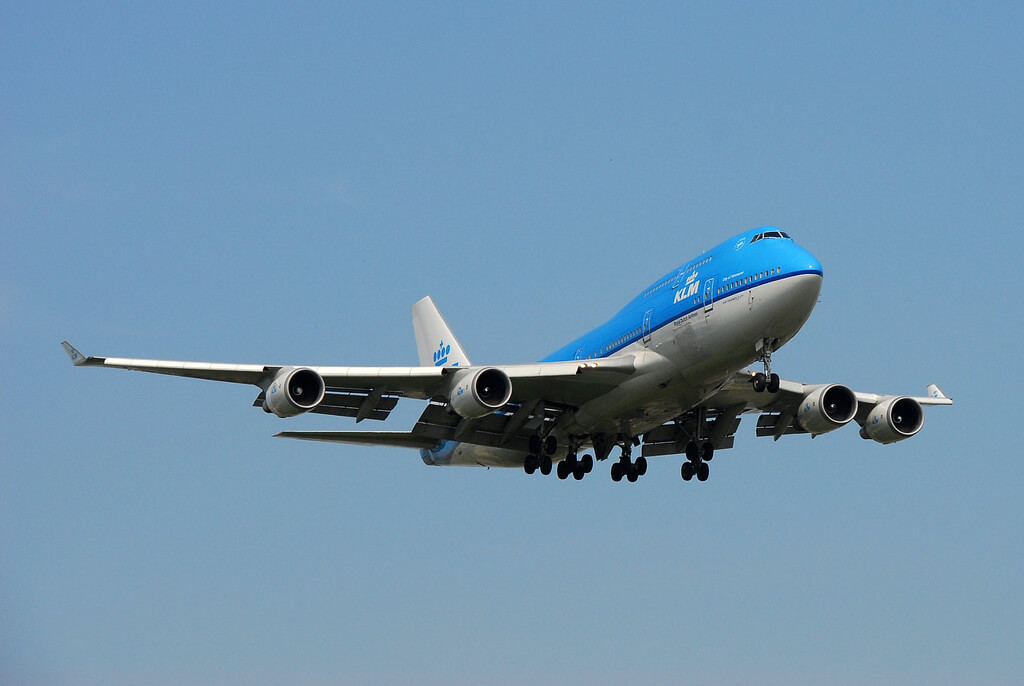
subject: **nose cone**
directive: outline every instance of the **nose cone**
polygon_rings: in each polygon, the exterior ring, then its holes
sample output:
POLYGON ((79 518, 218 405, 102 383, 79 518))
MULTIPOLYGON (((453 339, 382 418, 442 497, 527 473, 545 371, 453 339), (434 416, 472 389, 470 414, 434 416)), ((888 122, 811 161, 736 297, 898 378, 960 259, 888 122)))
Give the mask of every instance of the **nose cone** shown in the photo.
POLYGON ((791 271, 795 273, 817 274, 819 277, 823 276, 823 269, 819 260, 808 251, 802 247, 794 244, 792 256, 791 271))

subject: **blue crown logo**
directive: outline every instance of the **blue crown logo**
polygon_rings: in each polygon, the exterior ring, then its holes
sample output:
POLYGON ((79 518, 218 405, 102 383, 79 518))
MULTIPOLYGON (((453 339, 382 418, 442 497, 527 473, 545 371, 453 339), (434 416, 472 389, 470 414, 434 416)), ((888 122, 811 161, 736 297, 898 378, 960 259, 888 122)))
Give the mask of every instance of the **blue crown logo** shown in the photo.
POLYGON ((433 354, 434 366, 444 366, 448 361, 448 356, 451 350, 451 345, 446 345, 442 340, 439 345, 439 349, 433 354))

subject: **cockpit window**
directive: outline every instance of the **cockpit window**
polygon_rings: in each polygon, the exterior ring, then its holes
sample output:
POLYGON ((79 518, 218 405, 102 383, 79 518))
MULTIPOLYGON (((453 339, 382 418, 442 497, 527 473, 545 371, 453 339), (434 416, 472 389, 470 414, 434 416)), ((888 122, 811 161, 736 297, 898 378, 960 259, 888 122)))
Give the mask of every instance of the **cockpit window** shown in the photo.
POLYGON ((788 239, 791 237, 783 231, 768 231, 756 235, 751 241, 751 243, 764 239, 788 239))

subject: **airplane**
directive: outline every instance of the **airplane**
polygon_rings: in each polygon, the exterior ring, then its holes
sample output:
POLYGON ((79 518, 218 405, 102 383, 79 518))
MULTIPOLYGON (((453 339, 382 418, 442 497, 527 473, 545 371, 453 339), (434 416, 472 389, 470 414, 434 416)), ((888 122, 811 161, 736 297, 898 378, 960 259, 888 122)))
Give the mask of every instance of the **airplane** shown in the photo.
POLYGON ((424 464, 511 467, 580 480, 618 447, 618 458, 610 464, 611 479, 634 482, 646 473, 648 457, 682 454, 681 479, 706 481, 715 451, 732 448, 742 414, 757 413, 756 435, 776 439, 792 434, 824 435, 855 421, 863 438, 887 445, 913 437, 924 427, 924 406, 953 405, 934 383, 923 397, 856 392, 842 383, 807 384, 780 378, 771 368, 772 355, 799 332, 817 303, 823 279, 823 267, 813 255, 776 227, 766 226, 741 233, 698 256, 652 283, 605 323, 532 364, 474 365, 429 295, 411 307, 419 366, 366 367, 230 364, 85 356, 66 341, 61 344, 75 366, 107 367, 251 385, 261 389, 253 404, 283 419, 309 412, 366 420, 385 420, 401 399, 426 401, 425 408, 411 431, 283 431, 275 437, 351 444, 419 449, 424 464))

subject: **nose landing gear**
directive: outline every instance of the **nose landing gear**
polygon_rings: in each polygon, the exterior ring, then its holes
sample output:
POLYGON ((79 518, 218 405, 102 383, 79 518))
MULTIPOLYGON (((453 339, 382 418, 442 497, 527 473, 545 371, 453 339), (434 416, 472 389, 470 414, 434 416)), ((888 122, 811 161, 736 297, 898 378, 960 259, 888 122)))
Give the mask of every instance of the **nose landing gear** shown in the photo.
POLYGON ((779 391, 781 381, 779 376, 771 371, 771 357, 774 350, 778 345, 778 339, 770 339, 764 338, 759 340, 755 347, 759 354, 758 358, 763 364, 764 368, 764 372, 758 372, 754 374, 751 380, 753 390, 758 393, 766 391, 773 394, 779 391))

